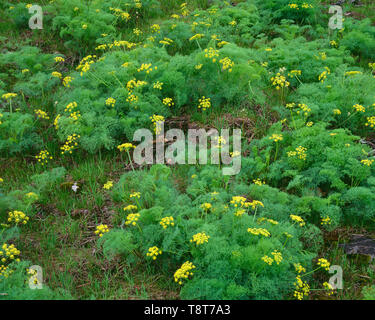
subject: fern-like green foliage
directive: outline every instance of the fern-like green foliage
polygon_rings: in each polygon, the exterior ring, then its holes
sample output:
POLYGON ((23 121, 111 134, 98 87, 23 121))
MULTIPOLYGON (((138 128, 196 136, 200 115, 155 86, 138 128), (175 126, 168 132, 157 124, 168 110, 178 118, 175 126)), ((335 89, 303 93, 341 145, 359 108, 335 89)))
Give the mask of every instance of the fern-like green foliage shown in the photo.
MULTIPOLYGON (((178 265, 186 261, 192 261, 196 267, 193 278, 182 287, 181 296, 188 299, 279 299, 289 293, 293 286, 293 278, 295 274, 293 263, 301 263, 308 266, 318 247, 320 231, 310 224, 306 230, 293 224, 289 217, 293 207, 298 208, 298 200, 286 194, 282 196, 278 190, 265 186, 255 186, 250 188, 245 184, 236 185, 233 189, 226 189, 226 178, 220 178, 219 167, 207 166, 197 173, 197 177, 191 179, 187 190, 190 197, 180 194, 171 183, 171 170, 163 165, 155 165, 148 171, 124 174, 112 192, 113 199, 125 204, 135 204, 140 207, 138 211, 140 215, 135 225, 127 224, 127 213, 118 212, 123 220, 117 229, 112 230, 101 238, 99 243, 103 246, 105 253, 125 255, 128 261, 144 257, 150 247, 156 246, 164 252, 155 260, 149 260, 151 264, 157 263, 171 278, 178 265), (240 217, 235 215, 236 209, 229 202, 235 194, 255 199, 262 198, 264 205, 257 214, 245 214, 240 217), (276 249, 282 250, 283 264, 272 266, 266 265, 262 258, 276 249), (210 236, 207 243, 196 245, 191 242, 192 236, 202 231, 210 236), (266 228, 270 233, 271 237, 261 237, 250 234, 246 228, 266 228), (300 236, 315 238, 315 246, 311 244, 310 251, 305 251, 300 236), (163 217, 173 217, 175 225, 164 229, 160 223, 163 217), (212 203, 212 208, 206 213, 200 206, 206 202, 212 203), (258 218, 264 217, 277 219, 277 225, 258 218), (141 193, 140 199, 136 201, 130 195, 136 191, 141 193), (278 286, 270 285, 278 280, 278 286), (256 187, 266 189, 260 192, 256 187), (138 184, 139 179, 143 181, 142 185, 138 184)), ((316 207, 318 211, 322 208, 316 207)))
POLYGON ((69 300, 74 299, 69 293, 62 289, 53 290, 44 284, 41 289, 31 289, 29 286, 29 277, 26 270, 32 264, 28 261, 21 261, 21 262, 13 264, 9 266, 13 271, 12 275, 8 277, 0 276, 0 290, 2 294, 0 297, 0 300, 69 300))

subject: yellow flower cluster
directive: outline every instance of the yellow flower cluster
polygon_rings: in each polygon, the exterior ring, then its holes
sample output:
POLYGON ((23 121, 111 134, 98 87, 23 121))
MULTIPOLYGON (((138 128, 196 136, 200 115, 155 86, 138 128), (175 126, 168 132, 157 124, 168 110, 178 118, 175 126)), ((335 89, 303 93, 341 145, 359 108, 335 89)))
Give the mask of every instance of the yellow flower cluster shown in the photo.
POLYGON ((296 104, 294 103, 288 103, 287 105, 286 103, 286 108, 290 109, 294 108, 296 104))
POLYGON ((32 199, 36 200, 40 197, 38 195, 33 192, 30 192, 26 194, 26 197, 30 198, 34 198, 32 199))
POLYGON ((200 33, 196 34, 189 39, 189 41, 194 41, 192 40, 200 39, 204 37, 204 34, 198 34, 200 33))
MULTIPOLYGON (((135 81, 137 80, 135 78, 133 79, 129 81, 128 81, 126 86, 129 92, 132 92, 134 88, 138 88, 139 87, 147 84, 147 82, 139 80, 135 81)), ((151 66, 151 64, 148 65, 151 66)), ((146 67, 148 66, 147 64, 146 67)))
MULTIPOLYGON (((326 60, 327 58, 327 56, 325 52, 319 52, 319 56, 318 59, 320 58, 322 60, 326 60)), ((324 68, 328 71, 330 71, 328 67, 326 67, 324 68)))
POLYGON ((142 6, 141 0, 134 0, 135 7, 138 9, 140 9, 142 6))
POLYGON ((128 48, 129 49, 130 49, 136 46, 136 44, 131 42, 125 41, 127 40, 123 40, 117 41, 115 40, 113 43, 108 45, 109 48, 112 48, 113 46, 118 47, 123 46, 128 48))
POLYGON ((94 49, 97 50, 105 50, 107 48, 107 44, 103 44, 98 46, 94 49))
POLYGON ((48 114, 44 111, 40 109, 36 109, 38 110, 34 110, 34 111, 38 118, 43 119, 47 119, 48 121, 49 117, 48 114))
POLYGON ((153 88, 155 89, 162 90, 163 83, 158 81, 157 82, 153 84, 153 88))
POLYGON ((66 60, 62 57, 58 56, 54 58, 54 61, 57 62, 63 62, 66 60))
POLYGON ((330 74, 331 73, 329 68, 327 67, 325 67, 325 70, 319 75, 318 79, 321 83, 325 83, 324 82, 327 78, 328 74, 329 76, 330 74))
POLYGON ((185 16, 189 15, 189 10, 187 8, 187 3, 182 3, 180 7, 181 12, 182 16, 187 17, 185 16))
POLYGON ((288 8, 295 9, 299 10, 299 8, 298 4, 292 3, 287 5, 290 7, 288 8))
POLYGON ((163 104, 169 107, 171 107, 175 104, 174 103, 172 98, 167 98, 169 97, 163 99, 163 104))
POLYGON ((323 286, 327 291, 328 289, 328 294, 329 296, 333 294, 334 293, 334 289, 331 284, 327 283, 329 282, 325 282, 324 281, 323 286))
POLYGON ((233 158, 238 157, 242 154, 238 151, 233 151, 235 152, 230 152, 230 156, 233 158))
POLYGON ((334 40, 331 40, 330 43, 331 46, 334 47, 338 47, 338 43, 334 40))
POLYGON ((141 193, 139 192, 134 192, 130 194, 130 198, 138 198, 139 199, 141 195, 141 193))
POLYGON ((122 144, 116 147, 118 148, 120 152, 124 151, 128 151, 132 148, 136 148, 135 147, 133 144, 129 143, 126 143, 122 144))
POLYGON ((294 266, 297 273, 301 273, 306 272, 306 269, 299 263, 294 263, 294 266))
POLYGON ((241 196, 233 196, 230 202, 230 203, 234 205, 234 207, 238 207, 240 204, 240 207, 244 206, 246 201, 246 198, 241 196))
POLYGON ((47 164, 48 162, 48 160, 52 160, 53 158, 54 157, 50 156, 49 152, 46 150, 41 150, 39 154, 34 157, 39 161, 37 162, 39 162, 43 165, 47 164))
POLYGON ((59 128, 58 122, 61 116, 59 113, 54 120, 54 123, 53 123, 56 130, 60 129, 59 128))
POLYGON ((160 115, 155 115, 154 113, 154 115, 150 117, 150 119, 154 125, 154 130, 156 134, 160 134, 162 129, 162 126, 165 120, 165 118, 164 117, 160 115))
POLYGON ((196 268, 191 262, 187 261, 174 273, 174 280, 181 285, 182 285, 183 281, 193 274, 191 271, 192 269, 196 268))
POLYGON ((253 210, 255 210, 257 206, 265 207, 264 206, 262 202, 257 200, 254 200, 250 202, 245 202, 244 205, 245 207, 249 207, 251 206, 253 210))
POLYGON ((208 110, 211 106, 211 100, 210 98, 206 98, 204 95, 203 97, 199 99, 199 102, 198 109, 202 109, 204 112, 207 108, 208 110))
POLYGON ((142 34, 143 33, 140 29, 136 28, 134 28, 133 31, 134 34, 138 36, 142 34))
POLYGON ((70 83, 74 78, 71 77, 71 76, 67 76, 63 78, 63 85, 66 87, 70 88, 70 83))
POLYGON ((110 106, 114 107, 116 102, 116 100, 114 98, 110 97, 105 100, 105 104, 108 106, 110 106))
POLYGON ((218 46, 218 47, 222 48, 220 47, 222 47, 230 43, 226 41, 222 41, 217 44, 218 46))
POLYGON ((281 252, 277 250, 275 250, 271 253, 273 256, 273 258, 277 265, 279 265, 283 258, 281 252))
POLYGON ((237 22, 235 20, 231 20, 233 21, 229 22, 229 25, 233 26, 233 27, 237 25, 237 22))
POLYGON ((142 63, 140 68, 137 69, 138 72, 144 71, 148 74, 154 70, 157 70, 157 66, 156 65, 153 69, 151 63, 146 64, 142 63))
POLYGON ((101 224, 96 227, 95 234, 98 235, 100 236, 98 237, 102 237, 104 233, 110 232, 109 231, 109 229, 107 225, 105 224, 101 224))
POLYGON ((241 208, 237 210, 236 210, 234 214, 235 214, 236 217, 240 217, 244 215, 243 214, 247 211, 246 210, 241 208))
POLYGON ((70 114, 70 119, 74 120, 72 121, 77 121, 81 116, 80 112, 79 111, 75 111, 70 114))
POLYGON ((192 236, 194 237, 189 241, 191 242, 195 242, 197 246, 198 245, 203 244, 208 242, 208 240, 210 237, 211 236, 207 235, 203 232, 202 233, 198 233, 192 236))
POLYGON ((294 297, 298 299, 298 300, 302 300, 304 296, 308 296, 308 295, 310 291, 310 286, 306 283, 308 282, 304 282, 299 275, 297 275, 296 280, 296 281, 294 284, 296 288, 295 289, 294 293, 294 297))
POLYGON ((80 135, 74 134, 68 136, 66 141, 62 147, 59 148, 62 150, 61 153, 62 154, 69 152, 71 154, 72 154, 72 150, 77 146, 78 146, 78 143, 76 141, 79 137, 80 139, 80 135))
POLYGON ((124 211, 130 211, 138 209, 137 208, 137 206, 133 205, 129 205, 123 208, 124 211))
MULTIPOLYGON (((96 47, 95 50, 101 50, 110 49, 114 47, 118 47, 122 46, 128 48, 126 49, 130 49, 136 46, 136 44, 125 40, 121 40, 119 41, 115 40, 113 43, 107 44, 103 44, 96 47)), ((98 60, 99 61, 106 59, 103 57, 98 60)), ((93 57, 95 57, 94 55, 93 57)))
POLYGON ((277 142, 283 140, 283 138, 282 134, 272 134, 270 138, 269 136, 269 139, 275 141, 273 142, 277 142))
POLYGON ((165 229, 169 226, 174 226, 175 224, 174 225, 174 220, 172 216, 168 216, 170 217, 165 217, 161 219, 160 224, 163 228, 164 229, 165 229))
POLYGON ((52 76, 60 79, 62 78, 62 74, 59 72, 55 71, 51 73, 52 76))
POLYGON ((110 7, 109 9, 114 12, 114 15, 120 17, 121 19, 126 21, 130 20, 131 17, 129 13, 120 9, 121 8, 114 8, 110 7))
POLYGON ((367 123, 366 121, 365 126, 371 126, 369 127, 374 128, 375 126, 375 116, 370 116, 372 117, 367 117, 367 123))
POLYGON ((214 137, 215 143, 214 147, 219 148, 221 148, 223 144, 224 146, 227 142, 223 136, 217 136, 219 137, 214 137))
POLYGON ((8 222, 13 222, 16 224, 22 223, 23 224, 27 224, 28 220, 29 222, 29 217, 24 213, 22 211, 18 211, 16 210, 12 212, 9 212, 8 215, 8 222))
POLYGON ((248 232, 254 235, 261 235, 265 237, 270 237, 271 234, 270 233, 267 229, 263 228, 248 228, 247 231, 248 232))
POLYGON ((12 98, 14 98, 18 95, 15 93, 5 93, 7 94, 3 94, 2 97, 4 99, 8 100, 12 98))
POLYGON ((156 24, 152 24, 154 25, 151 25, 150 30, 151 28, 152 33, 160 33, 160 25, 156 24))
POLYGON ((146 255, 150 257, 154 260, 156 260, 158 255, 162 254, 162 250, 160 250, 157 246, 153 246, 148 249, 148 251, 146 255))
POLYGON ((260 223, 264 221, 271 223, 271 224, 276 225, 278 224, 278 222, 272 219, 264 218, 266 217, 262 217, 257 220, 259 223, 260 223))
POLYGON ((104 189, 109 190, 113 187, 113 181, 107 181, 103 186, 104 189))
POLYGON ((288 77, 293 78, 295 77, 293 76, 297 76, 301 75, 302 71, 300 70, 290 70, 292 71, 288 72, 288 77))
POLYGON ((365 160, 361 160, 361 163, 367 166, 371 166, 374 161, 375 160, 363 159, 365 160))
POLYGON ((363 105, 356 104, 352 106, 354 107, 353 108, 358 112, 365 112, 365 107, 361 106, 363 105))
POLYGON ((334 115, 341 115, 341 110, 339 109, 334 109, 333 111, 334 115))
POLYGON ((293 221, 297 222, 302 228, 305 224, 305 221, 299 216, 291 214, 290 217, 293 221))
POLYGON ((222 70, 228 70, 228 72, 232 72, 232 69, 234 65, 234 63, 230 58, 226 57, 222 59, 218 62, 222 64, 222 70))
POLYGON ((330 266, 330 262, 327 262, 329 261, 323 258, 319 258, 317 263, 319 266, 323 268, 327 271, 329 271, 330 266))
POLYGON ((322 218, 321 221, 321 225, 327 225, 331 224, 331 220, 329 216, 322 218))
POLYGON ((349 71, 345 73, 345 76, 352 76, 360 74, 362 74, 362 72, 360 71, 349 71))
MULTIPOLYGON (((37 275, 37 270, 30 269, 26 269, 27 274, 29 277, 29 282, 33 276, 37 275)), ((38 285, 39 283, 37 278, 36 276, 33 280, 33 284, 38 285)))
POLYGON ((15 260, 13 261, 19 262, 20 260, 21 259, 15 257, 20 255, 20 251, 12 244, 8 246, 5 242, 1 247, 0 250, 0 260, 2 263, 6 263, 8 260, 11 261, 15 260))
POLYGON ((91 64, 93 64, 96 57, 96 55, 89 55, 85 57, 80 61, 80 62, 76 69, 77 71, 81 71, 80 73, 81 77, 82 75, 90 70, 91 64))
POLYGON ((219 57, 219 51, 211 47, 209 48, 207 50, 207 47, 204 51, 205 53, 205 57, 209 59, 212 59, 213 64, 214 63, 217 61, 216 57, 219 57))
POLYGON ((288 157, 292 157, 296 156, 300 159, 302 160, 306 160, 307 156, 307 152, 306 154, 307 148, 300 146, 296 148, 295 151, 291 151, 287 152, 288 157))
POLYGON ((137 102, 139 98, 139 97, 134 94, 130 92, 128 92, 128 96, 126 100, 126 101, 130 103, 137 102))
POLYGON ((309 112, 311 112, 311 110, 306 104, 302 103, 298 104, 298 106, 300 110, 297 110, 296 113, 299 114, 302 112, 304 115, 305 116, 307 117, 309 112))
POLYGON ((288 82, 285 76, 280 73, 277 73, 276 76, 271 78, 272 85, 275 86, 277 90, 280 90, 281 88, 288 87, 290 84, 290 82, 288 82))
POLYGON ((306 8, 304 9, 310 8, 314 8, 314 6, 310 4, 306 3, 303 3, 302 6, 302 8, 306 8))
POLYGON ((139 221, 140 214, 138 213, 131 213, 133 214, 129 214, 126 219, 125 223, 126 225, 130 225, 130 224, 134 226, 136 226, 138 219, 139 221))
POLYGON ((271 265, 272 265, 273 261, 274 262, 273 258, 270 257, 266 255, 261 258, 266 264, 271 265))
POLYGON ((77 103, 76 102, 72 102, 70 103, 66 106, 64 111, 67 112, 72 112, 74 108, 78 107, 77 106, 77 103))
MULTIPOLYGON (((13 270, 10 270, 9 267, 3 266, 5 265, 0 265, 0 277, 1 277, 8 278, 13 272, 13 270)), ((0 279, 1 281, 1 278, 0 279)))
POLYGON ((203 203, 201 206, 202 209, 207 212, 209 210, 212 208, 212 204, 210 203, 203 203))
MULTIPOLYGON (((163 40, 160 40, 159 43, 165 45, 171 45, 174 41, 172 39, 164 37, 163 40)), ((152 38, 154 37, 149 37, 152 38)))

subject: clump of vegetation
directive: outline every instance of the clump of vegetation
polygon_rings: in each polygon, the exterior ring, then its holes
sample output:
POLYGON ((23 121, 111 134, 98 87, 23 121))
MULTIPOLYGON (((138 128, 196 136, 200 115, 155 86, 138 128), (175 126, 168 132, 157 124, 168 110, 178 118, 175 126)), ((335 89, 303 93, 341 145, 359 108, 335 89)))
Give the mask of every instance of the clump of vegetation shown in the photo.
MULTIPOLYGON (((375 27, 370 19, 344 18, 342 30, 327 31, 329 15, 320 1, 248 0, 231 2, 198 0, 190 1, 126 0, 121 2, 98 0, 89 2, 56 0, 43 5, 43 30, 29 31, 30 3, 0 3, 0 13, 7 23, 0 26, 0 41, 4 48, 0 55, 0 289, 1 299, 68 299, 161 298, 194 299, 309 299, 354 297, 372 299, 374 276, 370 267, 356 266, 336 253, 329 241, 344 230, 373 232, 375 215, 374 142, 375 110, 375 27), (242 129, 241 153, 230 155, 241 159, 241 171, 235 176, 222 175, 223 164, 137 165, 133 158, 135 131, 144 128, 159 134, 160 121, 168 128, 242 129), (337 290, 329 283, 329 267, 335 263, 352 270, 366 270, 369 280, 358 292, 351 289, 337 290), (30 268, 34 264, 43 267, 43 281, 30 268), (42 285, 42 290, 33 290, 31 285, 42 285)), ((233 142, 220 137, 220 147, 233 142)), ((211 140, 209 155, 215 147, 211 140)))

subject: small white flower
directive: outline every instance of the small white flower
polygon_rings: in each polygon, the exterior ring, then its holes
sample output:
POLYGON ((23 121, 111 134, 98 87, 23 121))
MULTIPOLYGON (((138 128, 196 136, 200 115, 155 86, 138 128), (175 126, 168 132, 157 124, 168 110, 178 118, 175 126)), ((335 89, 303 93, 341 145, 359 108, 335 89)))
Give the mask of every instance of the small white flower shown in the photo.
POLYGON ((72 189, 74 192, 78 192, 77 191, 79 187, 75 181, 72 187, 72 189))

